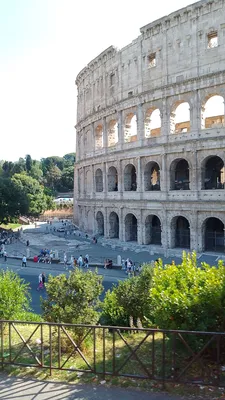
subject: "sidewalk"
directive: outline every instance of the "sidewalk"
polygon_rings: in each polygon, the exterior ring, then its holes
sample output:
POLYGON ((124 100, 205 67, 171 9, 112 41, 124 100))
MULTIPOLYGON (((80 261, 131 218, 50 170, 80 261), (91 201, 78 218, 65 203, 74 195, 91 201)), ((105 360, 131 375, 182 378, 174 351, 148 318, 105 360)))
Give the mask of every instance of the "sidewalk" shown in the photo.
POLYGON ((159 400, 182 400, 178 397, 172 397, 166 394, 143 392, 135 390, 112 387, 110 388, 102 386, 80 385, 71 385, 52 382, 41 381, 30 379, 25 379, 10 377, 1 373, 0 378, 0 399, 15 400, 48 400, 52 399, 57 400, 113 400, 159 400))

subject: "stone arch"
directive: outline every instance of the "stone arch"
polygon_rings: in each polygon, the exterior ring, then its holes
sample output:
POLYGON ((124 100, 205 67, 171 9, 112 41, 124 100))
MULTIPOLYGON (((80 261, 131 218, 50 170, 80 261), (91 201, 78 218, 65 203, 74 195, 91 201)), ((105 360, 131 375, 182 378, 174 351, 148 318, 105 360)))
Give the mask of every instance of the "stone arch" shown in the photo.
POLYGON ((117 213, 113 211, 113 212, 110 213, 109 218, 109 237, 112 238, 119 238, 119 218, 117 213))
POLYGON ((157 108, 151 108, 147 110, 145 116, 145 138, 154 137, 160 136, 161 132, 161 114, 159 109, 157 108))
POLYGON ((104 236, 104 217, 102 212, 100 211, 98 211, 96 215, 97 229, 97 231, 98 235, 103 236, 104 236))
POLYGON ((134 165, 132 164, 127 164, 124 169, 124 190, 127 191, 136 191, 137 189, 137 182, 136 169, 134 165))
POLYGON ((131 213, 128 213, 125 218, 125 241, 137 241, 137 232, 138 228, 137 219, 135 215, 131 213))
POLYGON ((210 156, 203 160, 202 167, 202 189, 207 190, 209 190, 224 189, 225 175, 224 161, 218 156, 210 156))
POLYGON ((126 142, 132 142, 137 140, 137 118, 135 113, 130 113, 126 115, 125 119, 125 123, 124 140, 126 142))
POLYGON ((170 168, 170 190, 190 190, 190 173, 189 164, 187 160, 182 158, 183 159, 177 159, 172 162, 170 168))
POLYGON ((178 101, 173 105, 170 116, 170 133, 172 134, 189 132, 190 130, 190 104, 186 101, 178 101))
POLYGON ((118 125, 117 120, 110 120, 108 126, 108 146, 115 146, 118 142, 118 125))
POLYGON ((202 230, 204 241, 204 250, 207 251, 213 251, 222 252, 224 253, 225 248, 224 243, 225 245, 224 238, 224 224, 221 219, 213 217, 209 217, 204 221, 202 226, 202 230))
POLYGON ((161 245, 161 222, 158 216, 156 215, 149 215, 146 217, 145 224, 145 244, 150 244, 161 245))
POLYGON ((99 168, 98 168, 95 173, 95 180, 96 188, 96 192, 102 192, 103 190, 103 174, 101 169, 99 168))
POLYGON ((174 216, 171 222, 171 247, 173 248, 177 248, 190 249, 190 224, 187 218, 183 216, 174 216))
POLYGON ((103 127, 101 124, 99 125, 95 128, 95 149, 99 149, 103 148, 103 127))
POLYGON ((224 111, 224 100, 223 96, 216 94, 212 94, 207 96, 201 108, 201 128, 204 129, 216 128, 220 128, 225 126, 224 111))
POLYGON ((157 162, 151 161, 146 164, 144 172, 144 190, 147 191, 160 190, 160 168, 157 162))
POLYGON ((118 176, 117 169, 113 166, 111 166, 108 171, 108 177, 107 175, 108 181, 108 191, 110 192, 114 191, 118 191, 118 176))
POLYGON ((86 170, 86 174, 85 185, 86 193, 91 193, 92 191, 92 174, 90 170, 88 170, 87 172, 86 170))

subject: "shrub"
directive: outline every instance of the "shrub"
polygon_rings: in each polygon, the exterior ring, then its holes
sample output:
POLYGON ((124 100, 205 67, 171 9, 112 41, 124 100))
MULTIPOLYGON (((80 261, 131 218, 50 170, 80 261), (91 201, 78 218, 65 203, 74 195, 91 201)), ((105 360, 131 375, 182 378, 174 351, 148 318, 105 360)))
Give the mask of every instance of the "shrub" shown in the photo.
POLYGON ((154 275, 152 281, 152 287, 150 290, 150 296, 152 308, 152 316, 155 322, 160 328, 207 331, 224 331, 225 325, 225 268, 221 260, 217 266, 212 267, 205 263, 198 267, 195 253, 189 254, 184 253, 181 265, 172 264, 164 266, 157 264, 154 269, 154 275))
POLYGON ((153 267, 150 265, 144 265, 139 276, 136 276, 126 280, 119 282, 118 286, 114 286, 111 292, 107 292, 102 307, 102 320, 113 325, 117 325, 132 326, 135 324, 141 327, 144 322, 146 322, 150 315, 151 305, 149 295, 149 291, 151 287, 153 272, 153 267))
POLYGON ((26 284, 23 279, 19 278, 21 277, 12 271, 8 270, 5 271, 1 270, 0 273, 0 319, 8 319, 6 320, 15 319, 20 314, 26 312, 30 310, 30 303, 29 284, 26 284))
POLYGON ((77 268, 72 272, 71 271, 68 277, 64 274, 54 277, 50 275, 46 286, 47 298, 41 301, 45 319, 50 322, 61 322, 75 324, 95 324, 99 319, 99 314, 97 310, 99 302, 99 297, 103 290, 102 282, 102 278, 95 272, 88 271, 85 273, 77 268))

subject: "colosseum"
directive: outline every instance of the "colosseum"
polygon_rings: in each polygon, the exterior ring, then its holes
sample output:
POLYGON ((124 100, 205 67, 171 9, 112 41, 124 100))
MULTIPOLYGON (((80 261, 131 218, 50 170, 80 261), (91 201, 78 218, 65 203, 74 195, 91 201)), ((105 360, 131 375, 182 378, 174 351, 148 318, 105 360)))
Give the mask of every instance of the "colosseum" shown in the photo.
POLYGON ((225 204, 224 200, 225 190, 224 180, 225 146, 224 104, 225 92, 225 0, 202 0, 142 27, 139 36, 119 51, 113 45, 105 50, 80 71, 76 79, 78 94, 76 137, 77 160, 75 166, 74 220, 82 230, 122 242, 135 242, 149 247, 150 252, 174 252, 189 249, 199 252, 224 252, 225 204))

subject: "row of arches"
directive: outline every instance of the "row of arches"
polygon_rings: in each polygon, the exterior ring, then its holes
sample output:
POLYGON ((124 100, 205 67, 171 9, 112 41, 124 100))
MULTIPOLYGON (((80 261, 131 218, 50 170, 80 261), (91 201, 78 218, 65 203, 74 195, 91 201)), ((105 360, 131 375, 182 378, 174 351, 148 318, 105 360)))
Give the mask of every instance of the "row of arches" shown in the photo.
MULTIPOLYGON (((202 231, 204 247, 204 251, 224 251, 224 224, 219 218, 210 217, 205 220, 202 226, 202 231)), ((171 230, 171 247, 173 248, 190 249, 190 225, 188 219, 182 216, 177 216, 172 219, 170 228, 171 230)), ((147 215, 144 226, 144 244, 149 245, 162 245, 162 235, 161 222, 158 216, 154 215, 147 215)), ((136 242, 138 235, 138 222, 136 216, 129 212, 125 217, 124 221, 125 235, 125 242, 133 241, 136 242)), ((114 211, 109 214, 109 238, 119 238, 119 233, 120 223, 118 214, 114 211)), ((96 215, 97 229, 97 234, 104 236, 105 232, 105 223, 103 213, 99 210, 96 215)))
MULTIPOLYGON (((214 95, 209 95, 201 108, 201 129, 206 129, 224 126, 224 98, 221 96, 216 94, 214 95)), ((190 106, 189 102, 180 100, 178 101, 172 106, 170 114, 170 133, 172 134, 189 132, 191 129, 191 125, 190 106)), ((154 137, 161 135, 162 119, 161 109, 152 106, 151 108, 147 109, 144 116, 144 134, 145 138, 154 137)), ((124 142, 131 142, 137 140, 137 117, 136 112, 130 112, 125 116, 124 123, 124 142)), ((118 143, 118 121, 114 118, 108 122, 106 129, 107 129, 107 147, 114 146, 118 143)), ((103 148, 103 126, 100 122, 95 128, 94 134, 95 140, 95 149, 99 149, 103 148)), ((86 133, 84 138, 85 142, 84 146, 88 145, 90 142, 91 131, 89 129, 86 133)))
MULTIPOLYGON (((224 188, 225 175, 224 162, 219 156, 208 156, 203 161, 201 167, 201 188, 204 190, 215 190, 224 188)), ((170 190, 190 190, 190 167, 188 161, 185 159, 175 159, 170 166, 170 190)), ((160 168, 157 162, 152 161, 145 165, 143 177, 144 187, 144 191, 157 191, 161 190, 160 173, 160 168)), ((126 164, 123 174, 124 186, 124 191, 137 191, 137 172, 135 166, 132 164, 126 164)), ((108 169, 107 176, 107 180, 108 192, 118 191, 118 174, 117 170, 113 165, 108 169)), ((103 183, 103 174, 102 169, 98 168, 95 173, 95 188, 96 192, 101 192, 104 190, 103 183)), ((92 180, 88 177, 88 181, 92 180)))

